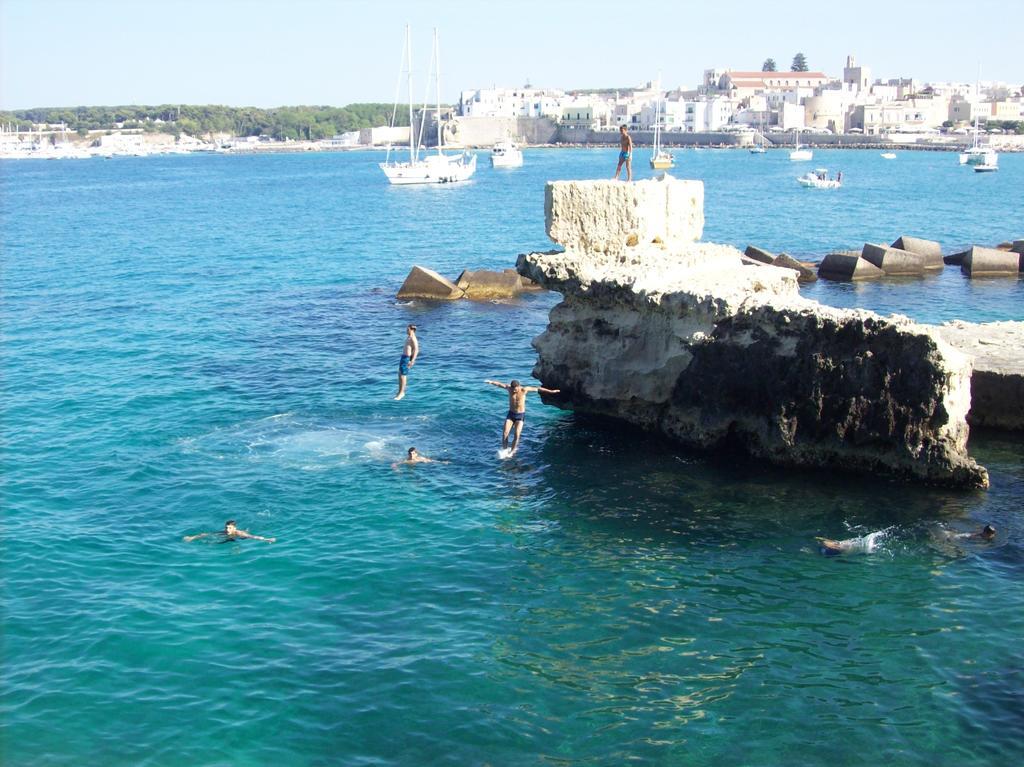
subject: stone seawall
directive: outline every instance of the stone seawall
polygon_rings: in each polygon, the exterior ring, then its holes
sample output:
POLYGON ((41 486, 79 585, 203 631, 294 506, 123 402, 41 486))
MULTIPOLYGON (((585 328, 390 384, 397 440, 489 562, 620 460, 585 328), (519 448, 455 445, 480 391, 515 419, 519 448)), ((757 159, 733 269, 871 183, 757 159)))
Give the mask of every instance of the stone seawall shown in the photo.
POLYGON ((700 198, 692 183, 667 179, 627 184, 611 182, 555 182, 548 185, 546 204, 549 235, 567 246, 566 252, 520 255, 519 273, 563 294, 564 300, 552 310, 547 330, 533 342, 540 356, 533 374, 547 386, 564 392, 550 401, 562 407, 611 416, 663 434, 691 448, 737 448, 778 465, 825 468, 918 479, 949 486, 986 487, 988 473, 967 455, 971 361, 928 329, 905 319, 882 317, 867 311, 833 309, 799 297, 795 271, 744 266, 740 252, 728 246, 697 242, 692 210, 700 198), (587 234, 565 224, 589 217, 596 223, 587 234), (602 210, 603 199, 632 211, 630 217, 602 210), (674 211, 646 217, 644 210, 674 211), (681 196, 690 197, 690 206, 678 203, 681 196))

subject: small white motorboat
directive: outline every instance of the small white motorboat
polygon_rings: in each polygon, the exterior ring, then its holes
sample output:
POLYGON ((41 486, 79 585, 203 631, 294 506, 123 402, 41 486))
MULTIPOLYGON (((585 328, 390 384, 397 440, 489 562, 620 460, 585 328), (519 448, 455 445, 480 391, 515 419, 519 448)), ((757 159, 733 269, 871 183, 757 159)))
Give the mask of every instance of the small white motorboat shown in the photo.
POLYGON ((979 164, 973 166, 974 171, 978 173, 989 172, 993 172, 998 170, 998 166, 997 162, 987 161, 986 162, 979 164))
POLYGON ((802 176, 797 178, 798 183, 805 188, 832 189, 837 189, 842 187, 842 176, 841 172, 837 174, 836 178, 832 179, 828 177, 827 169, 821 168, 809 172, 802 176))
POLYGON ((522 152, 516 144, 510 140, 507 139, 497 142, 492 148, 490 157, 492 166, 496 168, 512 168, 521 167, 524 161, 522 152))
POLYGON ((891 160, 896 159, 896 154, 893 152, 885 152, 880 154, 882 159, 891 160))

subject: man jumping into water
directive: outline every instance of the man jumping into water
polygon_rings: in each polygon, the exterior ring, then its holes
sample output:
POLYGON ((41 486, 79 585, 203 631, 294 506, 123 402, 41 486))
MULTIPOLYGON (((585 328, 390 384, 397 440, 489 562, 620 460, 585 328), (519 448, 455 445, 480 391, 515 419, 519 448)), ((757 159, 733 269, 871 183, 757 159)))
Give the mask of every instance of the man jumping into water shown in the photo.
POLYGON ((626 181, 628 182, 632 180, 631 161, 631 156, 633 148, 633 143, 626 126, 622 125, 620 128, 620 150, 618 162, 613 180, 617 180, 624 163, 626 170, 626 181))
POLYGON ((243 539, 252 539, 272 543, 276 541, 276 538, 268 538, 252 534, 244 530, 238 529, 234 520, 230 520, 225 523, 224 531, 206 532, 194 535, 186 536, 182 539, 186 542, 189 542, 209 536, 222 536, 221 543, 243 539))
POLYGON ((545 394, 558 394, 560 390, 541 387, 524 387, 517 380, 513 380, 508 384, 486 379, 485 383, 507 390, 509 395, 509 409, 504 423, 502 441, 502 449, 508 448, 508 441, 510 432, 515 426, 515 433, 511 448, 510 456, 515 454, 518 448, 525 417, 526 395, 531 392, 539 392, 545 394))
POLYGON ((401 400, 406 394, 407 377, 410 367, 414 365, 419 352, 419 348, 416 334, 417 328, 414 324, 407 325, 407 335, 399 365, 398 380, 398 384, 399 388, 394 400, 401 400))

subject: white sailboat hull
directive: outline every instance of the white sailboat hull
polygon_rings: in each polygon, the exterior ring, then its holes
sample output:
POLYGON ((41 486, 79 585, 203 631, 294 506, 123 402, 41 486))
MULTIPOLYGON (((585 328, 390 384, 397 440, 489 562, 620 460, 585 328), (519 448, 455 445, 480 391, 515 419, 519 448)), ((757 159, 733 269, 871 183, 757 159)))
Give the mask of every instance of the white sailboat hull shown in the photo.
POLYGON ((813 152, 810 150, 802 149, 798 149, 790 152, 789 157, 790 161, 809 161, 813 159, 813 152))
POLYGON ((997 163, 997 154, 994 150, 979 147, 975 147, 965 151, 960 154, 960 165, 990 165, 997 163))
POLYGON ((442 155, 432 155, 412 163, 379 163, 390 184, 397 185, 455 183, 468 180, 476 170, 476 155, 470 154, 467 161, 465 154, 453 157, 442 155))
POLYGON ((675 168, 674 158, 673 155, 663 151, 659 151, 653 155, 649 162, 652 169, 662 170, 675 168))

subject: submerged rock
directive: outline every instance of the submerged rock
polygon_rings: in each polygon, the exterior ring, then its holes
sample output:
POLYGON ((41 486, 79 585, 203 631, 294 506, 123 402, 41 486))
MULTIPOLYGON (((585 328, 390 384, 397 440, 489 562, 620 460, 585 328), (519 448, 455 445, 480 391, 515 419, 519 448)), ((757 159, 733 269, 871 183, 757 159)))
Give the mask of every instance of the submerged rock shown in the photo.
MULTIPOLYGON (((795 272, 785 269, 745 269, 740 251, 728 246, 667 237, 662 246, 610 247, 592 237, 571 239, 565 252, 519 256, 519 272, 564 296, 551 312, 547 330, 533 341, 540 358, 533 372, 547 387, 563 390, 552 402, 562 407, 611 416, 666 435, 687 446, 702 448, 734 447, 779 465, 828 468, 911 478, 960 487, 987 486, 987 472, 967 455, 967 413, 970 407, 970 360, 924 327, 904 318, 883 318, 870 312, 829 308, 799 296, 795 272)), ((548 185, 548 232, 556 241, 566 229, 552 226, 552 194, 560 197, 560 216, 583 225, 587 214, 611 198, 610 182, 558 182, 548 185), (566 209, 571 199, 580 206, 574 213, 566 209)), ((666 181, 665 196, 685 192, 666 181)), ((665 231, 688 231, 665 222, 665 231)), ((616 239, 622 232, 605 227, 616 239)))

